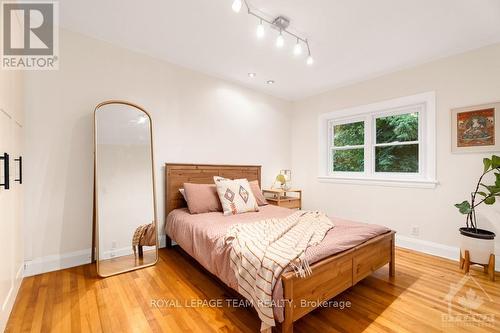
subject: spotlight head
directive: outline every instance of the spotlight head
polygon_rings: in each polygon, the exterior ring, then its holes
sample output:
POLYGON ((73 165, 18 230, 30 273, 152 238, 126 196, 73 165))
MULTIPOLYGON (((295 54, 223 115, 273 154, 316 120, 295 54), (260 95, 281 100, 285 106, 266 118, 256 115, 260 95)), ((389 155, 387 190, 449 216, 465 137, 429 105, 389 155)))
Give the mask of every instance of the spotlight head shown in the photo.
POLYGON ((313 57, 309 54, 309 56, 308 56, 306 61, 307 65, 311 66, 314 62, 314 61, 313 57))
POLYGON ((294 47, 293 53, 298 56, 298 55, 302 54, 302 47, 298 39, 297 42, 295 46, 294 47))
POLYGON ((281 32, 280 33, 277 38, 276 41, 276 45, 278 48, 282 48, 284 45, 284 38, 281 32))
POLYGON ((242 0, 234 0, 232 4, 232 10, 237 13, 239 13, 242 7, 242 0))
POLYGON ((259 38, 260 39, 264 37, 265 31, 264 26, 262 21, 261 19, 259 26, 258 24, 256 32, 257 38, 259 38))

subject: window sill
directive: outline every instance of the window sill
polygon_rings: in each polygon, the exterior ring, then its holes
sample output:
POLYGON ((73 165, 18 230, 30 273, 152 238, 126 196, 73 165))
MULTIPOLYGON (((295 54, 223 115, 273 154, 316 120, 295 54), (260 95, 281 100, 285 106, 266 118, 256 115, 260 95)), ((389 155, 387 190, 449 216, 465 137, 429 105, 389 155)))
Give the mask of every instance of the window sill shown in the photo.
POLYGON ((318 176, 317 178, 319 182, 330 183, 348 184, 361 185, 382 186, 393 187, 416 188, 420 188, 433 189, 437 186, 438 182, 437 180, 425 180, 397 179, 383 179, 371 178, 351 177, 329 176, 318 176))

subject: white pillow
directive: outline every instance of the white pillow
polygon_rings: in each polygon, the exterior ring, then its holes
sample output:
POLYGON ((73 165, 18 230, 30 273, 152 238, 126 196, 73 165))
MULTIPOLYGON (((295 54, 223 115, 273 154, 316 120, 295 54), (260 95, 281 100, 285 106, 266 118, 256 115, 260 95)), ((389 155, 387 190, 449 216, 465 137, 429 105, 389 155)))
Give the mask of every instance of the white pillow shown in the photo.
POLYGON ((254 212, 259 211, 258 205, 249 183, 247 179, 240 179, 232 180, 221 177, 214 176, 214 181, 220 201, 222 205, 224 215, 234 215, 247 212, 254 212))
POLYGON ((186 196, 184 188, 180 188, 179 191, 186 202, 187 202, 186 196))

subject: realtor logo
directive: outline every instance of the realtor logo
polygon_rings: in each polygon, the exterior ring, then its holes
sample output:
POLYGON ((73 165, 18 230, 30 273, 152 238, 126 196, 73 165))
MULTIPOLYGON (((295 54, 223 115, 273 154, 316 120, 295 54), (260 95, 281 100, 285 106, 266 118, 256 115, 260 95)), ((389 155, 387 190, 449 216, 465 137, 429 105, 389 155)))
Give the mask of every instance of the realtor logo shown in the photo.
POLYGON ((487 302, 490 306, 494 304, 494 300, 474 278, 469 274, 465 274, 458 283, 451 283, 448 294, 444 298, 448 306, 448 312, 442 314, 442 325, 448 327, 453 326, 483 326, 492 327, 495 323, 495 315, 484 311, 481 307, 487 302))
POLYGON ((31 2, 21 1, 17 2, 5 1, 2 4, 2 13, 1 13, 3 29, 2 40, 2 69, 21 70, 51 70, 58 69, 58 31, 56 26, 58 18, 58 2, 31 2))

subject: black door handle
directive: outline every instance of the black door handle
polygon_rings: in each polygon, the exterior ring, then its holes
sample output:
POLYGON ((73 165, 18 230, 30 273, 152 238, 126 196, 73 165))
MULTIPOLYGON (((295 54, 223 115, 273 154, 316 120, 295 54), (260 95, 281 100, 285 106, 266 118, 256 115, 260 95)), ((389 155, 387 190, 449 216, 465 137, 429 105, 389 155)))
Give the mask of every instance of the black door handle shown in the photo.
POLYGON ((14 159, 14 161, 19 162, 19 177, 18 179, 14 179, 14 181, 19 182, 19 184, 22 184, 23 180, 21 179, 23 179, 22 174, 22 156, 18 156, 20 157, 16 159, 14 159))
POLYGON ((0 160, 3 160, 4 164, 4 183, 0 184, 0 188, 2 185, 6 190, 10 189, 9 169, 9 154, 5 153, 2 155, 0 155, 0 160))

